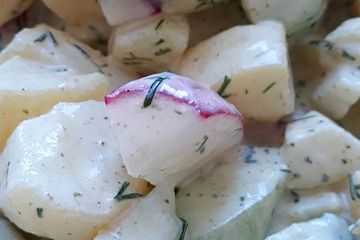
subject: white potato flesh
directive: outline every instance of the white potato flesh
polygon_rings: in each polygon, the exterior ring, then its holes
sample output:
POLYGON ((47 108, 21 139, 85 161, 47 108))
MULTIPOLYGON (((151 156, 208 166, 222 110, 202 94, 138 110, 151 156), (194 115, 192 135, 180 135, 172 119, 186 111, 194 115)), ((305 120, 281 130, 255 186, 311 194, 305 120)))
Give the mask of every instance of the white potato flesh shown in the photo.
POLYGON ((94 240, 116 240, 120 239, 133 240, 138 240, 142 239, 151 240, 178 240, 182 229, 182 222, 177 217, 175 213, 175 196, 173 188, 169 187, 156 186, 146 197, 139 199, 137 204, 134 204, 133 208, 129 209, 118 219, 112 222, 108 229, 102 230, 94 240))
POLYGON ((267 20, 277 20, 282 22, 285 26, 287 34, 289 37, 301 31, 308 29, 314 28, 322 16, 326 9, 327 4, 327 0, 284 0, 242 0, 242 5, 247 15, 252 22, 256 23, 260 21, 267 20))
POLYGON ((325 77, 323 82, 319 84, 312 97, 316 107, 334 119, 339 120, 345 118, 350 109, 358 102, 360 95, 360 90, 359 71, 358 67, 360 63, 360 30, 359 26, 360 22, 360 17, 356 18, 350 19, 344 22, 332 32, 327 35, 324 41, 320 42, 319 61, 321 65, 328 74, 325 77))
POLYGON ((0 65, 0 126, 0 150, 2 150, 5 144, 7 139, 16 126, 22 121, 39 115, 44 113, 51 109, 54 105, 60 102, 78 102, 92 99, 97 100, 101 100, 108 90, 110 85, 109 81, 104 75, 97 72, 86 74, 79 74, 70 70, 66 70, 66 67, 59 65, 46 65, 15 56, 7 61, 0 65))
POLYGON ((143 178, 155 185, 164 181, 173 182, 175 185, 186 178, 199 168, 209 164, 216 156, 220 156, 223 152, 240 143, 243 136, 242 116, 235 107, 210 90, 198 85, 190 79, 169 73, 161 73, 152 75, 129 83, 114 91, 105 97, 105 101, 109 109, 111 119, 121 143, 119 147, 130 175, 143 178), (154 97, 150 103, 146 100, 150 95, 154 97))
POLYGON ((356 17, 345 21, 333 31, 325 37, 320 57, 320 62, 324 67, 328 69, 332 69, 337 66, 342 64, 346 64, 355 68, 359 66, 360 62, 360 41, 359 43, 360 35, 360 17, 356 17))
POLYGON ((186 239, 199 240, 216 240, 220 239, 233 240, 263 240, 266 234, 271 218, 272 211, 284 189, 287 173, 279 170, 284 168, 279 149, 271 148, 256 148, 245 146, 241 150, 240 158, 230 159, 218 165, 209 174, 199 178, 184 188, 180 189, 176 196, 177 212, 179 216, 185 219, 190 223, 186 235, 186 239))
POLYGON ((312 240, 317 240, 321 239, 332 240, 340 240, 338 239, 347 240, 352 240, 353 238, 351 234, 348 230, 348 225, 344 219, 338 216, 331 214, 325 214, 320 218, 314 219, 306 222, 298 223, 293 224, 289 227, 280 232, 270 236, 264 240, 289 240, 287 239, 296 240, 305 240, 303 239, 312 240))
POLYGON ((47 114, 21 123, 16 129, 10 138, 1 158, 0 172, 3 177, 0 194, 0 206, 4 213, 11 221, 24 230, 37 235, 54 239, 80 240, 92 239, 98 231, 135 202, 131 200, 118 201, 114 198, 126 181, 130 184, 124 193, 138 193, 143 194, 147 185, 143 180, 138 180, 128 176, 118 149, 119 142, 113 132, 106 108, 102 102, 89 101, 77 104, 58 104, 47 114))
POLYGON ((335 69, 325 78, 324 82, 319 85, 313 94, 312 98, 316 105, 318 107, 325 112, 331 117, 335 119, 342 119, 347 113, 353 104, 354 104, 359 100, 360 96, 360 70, 351 66, 345 65, 341 65, 335 69))
POLYGON ((359 28, 360 17, 355 17, 357 18, 352 18, 345 21, 333 31, 327 35, 325 39, 330 42, 341 44, 350 43, 358 41, 360 37, 360 26, 359 28))
POLYGON ((101 53, 76 40, 66 33, 57 30, 46 25, 42 24, 30 29, 24 29, 18 33, 16 35, 12 42, 0 53, 0 64, 14 56, 20 56, 27 59, 40 62, 46 64, 62 65, 68 69, 84 74, 97 72, 104 73, 109 79, 111 83, 111 87, 115 87, 124 84, 125 82, 136 78, 134 75, 126 72, 101 55, 101 53))
POLYGON ((67 31, 71 30, 72 35, 85 42, 90 43, 95 42, 100 40, 104 40, 108 38, 111 32, 111 28, 108 24, 103 14, 100 6, 98 1, 78 0, 75 2, 72 0, 43 0, 44 4, 50 9, 58 16, 63 19, 66 24, 67 31), (76 33, 75 29, 81 30, 76 33), (84 35, 85 31, 87 34, 84 35))
POLYGON ((121 24, 132 21, 138 19, 145 18, 160 12, 161 8, 161 0, 120 0, 122 1, 116 0, 99 0, 99 3, 106 18, 109 24, 113 26, 121 24))
POLYGON ((209 0, 211 1, 205 0, 180 0, 182 1, 176 0, 163 0, 162 3, 162 10, 164 13, 171 14, 188 14, 194 12, 196 12, 208 9, 212 7, 225 1, 226 0, 209 0))
POLYGON ((289 184, 291 188, 307 189, 336 182, 345 177, 347 173, 360 168, 360 141, 342 128, 337 125, 328 118, 321 114, 315 111, 311 111, 289 123, 286 129, 285 136, 285 143, 283 147, 283 156, 291 172, 291 178, 289 184))
POLYGON ((115 31, 110 49, 114 57, 118 59, 124 66, 142 74, 147 74, 157 72, 166 71, 172 68, 180 59, 188 44, 190 28, 187 18, 183 16, 173 16, 157 15, 155 16, 127 24, 118 26, 115 31))
POLYGON ((25 10, 32 4, 34 0, 1 0, 0 3, 0 26, 1 26, 13 18, 17 17, 19 15, 25 10))
POLYGON ((283 26, 279 23, 269 21, 260 23, 256 25, 238 26, 225 31, 206 40, 187 50, 179 65, 176 68, 175 72, 191 78, 218 92, 225 82, 225 77, 231 80, 229 84, 223 93, 227 100, 234 104, 245 116, 259 120, 270 121, 275 121, 284 116, 290 113, 294 110, 294 95, 291 70, 289 65, 286 41, 283 26))

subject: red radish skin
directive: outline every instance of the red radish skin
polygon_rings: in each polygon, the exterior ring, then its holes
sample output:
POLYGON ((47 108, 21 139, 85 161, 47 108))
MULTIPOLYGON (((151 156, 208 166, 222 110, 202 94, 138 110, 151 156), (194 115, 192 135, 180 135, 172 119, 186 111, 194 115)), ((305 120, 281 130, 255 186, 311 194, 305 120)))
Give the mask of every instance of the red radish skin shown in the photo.
POLYGON ((153 15, 158 13, 161 12, 161 8, 162 4, 161 0, 142 0, 143 3, 150 6, 148 7, 153 9, 153 12, 151 14, 153 15))
POLYGON ((241 114, 233 105, 229 103, 214 92, 207 89, 188 78, 169 73, 162 73, 160 74, 156 74, 133 81, 113 91, 105 97, 105 101, 106 105, 115 103, 126 97, 132 96, 136 97, 145 95, 156 77, 166 76, 167 77, 158 88, 155 94, 154 101, 158 98, 163 97, 180 104, 186 104, 194 107, 201 117, 205 119, 219 115, 226 115, 239 118, 240 123, 244 122, 241 114))

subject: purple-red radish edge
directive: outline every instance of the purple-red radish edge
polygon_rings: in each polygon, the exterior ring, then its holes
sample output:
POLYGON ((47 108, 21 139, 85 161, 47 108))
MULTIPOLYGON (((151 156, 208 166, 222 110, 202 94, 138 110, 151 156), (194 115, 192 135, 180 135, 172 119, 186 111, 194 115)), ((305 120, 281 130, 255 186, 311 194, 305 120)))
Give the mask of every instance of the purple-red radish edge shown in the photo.
POLYGON ((222 98, 213 91, 202 86, 188 78, 174 74, 165 72, 163 73, 151 75, 128 83, 116 89, 108 94, 104 97, 105 104, 108 105, 115 103, 126 97, 133 97, 144 96, 149 89, 153 81, 146 82, 145 80, 153 80, 165 76, 168 80, 163 81, 162 85, 155 93, 155 97, 162 97, 181 104, 186 104, 195 108, 201 117, 207 119, 214 116, 225 115, 239 118, 242 124, 243 122, 243 117, 236 107, 222 98), (187 88, 193 92, 197 91, 202 91, 203 94, 212 101, 207 102, 202 100, 197 94, 193 94, 192 96, 182 95, 181 91, 177 91, 176 86, 187 88), (168 81, 174 78, 182 82, 178 83, 172 81, 168 81), (176 88, 173 88, 174 84, 176 88))

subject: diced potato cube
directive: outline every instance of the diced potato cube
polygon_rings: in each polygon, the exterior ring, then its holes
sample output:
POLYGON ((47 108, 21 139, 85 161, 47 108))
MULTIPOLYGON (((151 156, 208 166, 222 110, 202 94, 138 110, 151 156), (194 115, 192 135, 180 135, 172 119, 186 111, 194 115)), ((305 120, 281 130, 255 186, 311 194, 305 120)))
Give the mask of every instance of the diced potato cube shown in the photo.
POLYGON ((352 105, 357 102, 360 97, 360 70, 346 65, 342 65, 337 68, 326 77, 324 82, 317 88, 313 94, 312 98, 313 100, 319 108, 329 114, 332 118, 336 119, 340 119, 344 117, 347 113, 352 105))
POLYGON ((124 167, 118 148, 118 144, 107 114, 107 110, 102 102, 88 101, 80 103, 64 103, 56 105, 49 113, 23 122, 17 127, 9 140, 0 160, 0 173, 3 178, 0 193, 0 206, 6 216, 19 227, 28 232, 47 238, 61 240, 86 240, 93 239, 97 232, 136 203, 136 199, 124 198, 135 195, 139 197, 147 193, 147 183, 143 180, 130 177, 124 167))
POLYGON ((112 240, 116 239, 137 240, 143 239, 150 240, 166 240, 179 239, 182 227, 182 223, 177 217, 175 211, 175 195, 173 189, 170 187, 156 186, 147 196, 139 200, 136 206, 132 209, 127 210, 124 214, 110 224, 110 226, 106 229, 102 230, 94 240, 112 240))
POLYGON ((58 16, 63 19, 66 24, 67 31, 71 30, 72 35, 85 42, 94 45, 100 41, 106 41, 110 34, 111 28, 108 24, 103 14, 100 6, 97 1, 81 0, 77 0, 75 5, 73 0, 43 0, 46 6, 54 12, 58 16), (74 31, 76 28, 78 31, 74 31))
POLYGON ((108 79, 102 74, 98 73, 80 74, 72 71, 61 65, 45 65, 16 56, 0 65, 0 126, 0 151, 4 147, 6 140, 17 125, 23 120, 28 119, 46 112, 54 105, 59 102, 76 102, 91 99, 101 100, 108 90, 110 84, 108 79))
POLYGON ((318 22, 321 18, 326 9, 327 5, 327 0, 300 0, 302 1, 294 0, 242 0, 242 4, 245 12, 252 22, 256 23, 260 21, 272 19, 273 20, 277 20, 284 23, 286 29, 287 35, 290 39, 297 35, 301 36, 303 34, 315 28, 318 24, 318 22))
POLYGON ((337 125, 328 118, 317 112, 312 111, 294 120, 288 124, 285 134, 285 144, 283 148, 283 156, 285 161, 288 165, 291 175, 289 186, 293 188, 307 189, 327 184, 334 183, 345 177, 348 172, 360 168, 360 141, 349 133, 337 125))
POLYGON ((289 64, 284 28, 281 24, 269 21, 260 23, 256 25, 240 26, 234 27, 196 45, 186 51, 184 56, 180 63, 176 68, 176 72, 189 77, 217 91, 228 100, 239 108, 242 113, 248 117, 259 120, 274 121, 292 112, 294 108, 294 95, 291 70, 289 64))
POLYGON ((165 71, 171 69, 173 65, 177 63, 180 59, 187 46, 189 38, 189 25, 186 17, 178 16, 168 16, 159 15, 142 20, 125 25, 122 25, 117 28, 114 35, 113 42, 110 48, 116 58, 125 66, 143 74, 165 71))
POLYGON ((320 62, 324 67, 328 69, 332 69, 340 64, 346 64, 350 66, 357 67, 360 65, 360 41, 359 43, 360 35, 360 17, 356 18, 353 18, 345 21, 338 27, 330 33, 325 37, 324 42, 320 56, 320 62))
POLYGON ((161 8, 162 0, 120 0, 122 1, 116 0, 98 0, 98 1, 107 20, 110 25, 114 26, 122 24, 154 15, 160 12, 161 8))
POLYGON ((17 34, 13 40, 0 54, 0 64, 14 56, 20 56, 24 58, 46 64, 62 65, 68 69, 84 74, 98 72, 103 73, 110 79, 112 88, 123 84, 128 81, 136 78, 134 75, 126 72, 101 55, 101 53, 76 40, 67 34, 43 24, 30 29, 24 29, 17 34))

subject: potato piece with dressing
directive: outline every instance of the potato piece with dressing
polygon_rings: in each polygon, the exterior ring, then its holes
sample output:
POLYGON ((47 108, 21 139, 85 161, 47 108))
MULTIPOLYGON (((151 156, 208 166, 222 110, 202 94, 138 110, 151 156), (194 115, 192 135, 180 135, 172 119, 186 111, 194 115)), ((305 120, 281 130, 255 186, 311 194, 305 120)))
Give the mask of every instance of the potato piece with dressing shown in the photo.
POLYGON ((111 27, 108 24, 103 14, 100 6, 98 2, 99 1, 79 0, 76 1, 76 7, 74 7, 74 1, 70 0, 43 0, 44 4, 50 9, 66 23, 66 28, 73 35, 78 39, 90 44, 104 44, 109 36, 111 31, 111 27), (73 30, 78 29, 78 32, 73 30))
POLYGON ((121 24, 139 19, 148 17, 156 14, 161 11, 161 7, 162 1, 160 0, 120 0, 122 1, 116 0, 99 0, 99 3, 106 18, 109 24, 113 26, 121 24))
POLYGON ((172 187, 164 186, 158 186, 150 192, 146 197, 139 199, 138 203, 134 205, 134 209, 128 209, 120 218, 115 220, 106 230, 102 230, 94 240, 114 240, 118 239, 135 240, 145 239, 148 240, 178 240, 182 232, 183 224, 177 217, 175 213, 175 195, 172 187))
POLYGON ((325 77, 324 81, 320 84, 312 95, 312 99, 317 107, 324 112, 334 119, 341 119, 347 114, 353 104, 354 105, 360 98, 360 70, 351 66, 347 65, 342 65, 337 67, 325 77))
POLYGON ((187 18, 183 16, 172 16, 156 15, 156 16, 137 21, 126 25, 121 25, 116 28, 110 48, 110 50, 113 54, 124 66, 142 74, 147 74, 170 70, 180 59, 188 44, 190 28, 187 18))
POLYGON ((5 23, 13 18, 17 17, 19 15, 25 10, 32 4, 34 0, 1 0, 0 3, 0 26, 1 26, 5 23))
POLYGON ((101 53, 76 40, 69 35, 65 33, 43 24, 41 24, 33 28, 25 29, 16 34, 15 38, 13 40, 0 54, 0 64, 14 56, 20 56, 24 58, 46 64, 62 65, 67 69, 83 74, 98 72, 105 74, 109 79, 111 83, 111 88, 121 85, 128 81, 137 78, 132 74, 127 72, 118 67, 111 59, 108 59, 101 55, 101 53))
POLYGON ((285 137, 285 144, 283 147, 283 157, 291 172, 291 177, 288 185, 292 188, 307 189, 336 182, 345 177, 347 173, 360 168, 360 141, 349 133, 337 125, 327 117, 315 111, 312 111, 304 115, 291 121, 286 128, 285 137))
POLYGON ((293 89, 292 76, 289 63, 284 29, 281 24, 269 21, 260 23, 256 25, 240 26, 234 27, 208 39, 187 50, 179 65, 174 69, 178 73, 187 76, 205 85, 210 87, 238 107, 245 116, 259 120, 270 121, 275 121, 284 116, 292 112, 294 108, 294 93, 293 89))
POLYGON ((317 44, 320 49, 320 64, 325 68, 328 73, 324 78, 324 79, 316 88, 312 96, 312 100, 317 108, 327 114, 332 118, 338 120, 344 118, 353 105, 360 100, 360 71, 358 67, 360 63, 360 45, 359 41, 360 33, 359 28, 360 18, 353 18, 344 22, 337 28, 326 36, 325 39, 317 44))
POLYGON ((0 65, 0 126, 0 151, 4 147, 6 140, 10 135, 14 128, 23 120, 37 116, 50 110, 52 106, 60 102, 77 102, 92 99, 101 100, 104 94, 108 91, 110 84, 109 80, 102 74, 97 72, 86 74, 80 74, 64 67, 63 65, 47 65, 32 61, 21 57, 16 56, 0 65))
POLYGON ((246 14, 253 23, 257 23, 266 20, 276 20, 284 23, 289 41, 296 40, 307 34, 319 24, 318 23, 325 11, 327 6, 327 0, 253 0, 242 0, 242 5, 246 14))
POLYGON ((19 227, 28 232, 48 238, 60 240, 86 240, 94 238, 97 231, 107 225, 135 202, 132 198, 145 194, 147 190, 147 185, 145 181, 130 177, 123 166, 122 159, 117 147, 119 143, 108 118, 107 110, 102 102, 89 101, 77 104, 58 104, 49 113, 33 119, 22 122, 16 129, 9 140, 6 148, 1 156, 0 169, 2 180, 0 195, 0 206, 6 216, 19 227))

